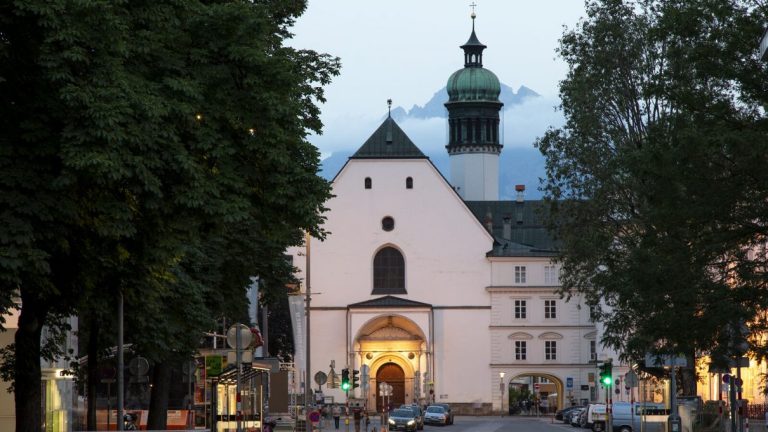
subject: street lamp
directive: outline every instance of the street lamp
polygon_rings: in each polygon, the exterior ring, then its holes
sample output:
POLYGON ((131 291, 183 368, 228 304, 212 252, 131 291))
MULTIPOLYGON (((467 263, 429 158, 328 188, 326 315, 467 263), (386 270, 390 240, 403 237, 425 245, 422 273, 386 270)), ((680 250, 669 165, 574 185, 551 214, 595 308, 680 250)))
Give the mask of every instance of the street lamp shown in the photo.
POLYGON ((503 417, 504 397, 504 380, 505 372, 501 371, 503 372, 499 372, 500 382, 500 387, 501 399, 500 403, 501 417, 503 417))

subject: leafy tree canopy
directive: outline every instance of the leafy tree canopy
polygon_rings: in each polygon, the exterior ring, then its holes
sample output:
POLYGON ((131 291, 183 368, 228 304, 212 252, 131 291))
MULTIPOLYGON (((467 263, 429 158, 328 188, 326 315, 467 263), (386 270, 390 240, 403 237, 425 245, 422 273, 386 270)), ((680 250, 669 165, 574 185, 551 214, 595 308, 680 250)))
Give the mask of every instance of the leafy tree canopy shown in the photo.
POLYGON ((559 52, 570 68, 559 88, 566 125, 549 131, 536 143, 546 158, 547 178, 543 185, 551 209, 547 222, 562 246, 563 288, 566 294, 581 293, 593 307, 594 317, 605 323, 604 342, 636 361, 648 351, 690 353, 729 351, 728 327, 739 320, 754 321, 768 305, 765 249, 768 208, 768 120, 764 112, 768 102, 768 67, 758 59, 758 41, 763 32, 768 6, 763 2, 728 0, 596 0, 587 2, 587 17, 562 36, 559 52))
POLYGON ((338 60, 327 55, 283 46, 291 25, 306 7, 305 1, 125 1, 19 0, 0 4, 0 246, 0 316, 20 303, 22 307, 15 356, 18 430, 39 430, 39 387, 40 330, 50 317, 66 316, 93 305, 108 307, 119 289, 124 293, 136 342, 159 357, 168 352, 190 350, 190 343, 227 302, 246 301, 242 296, 249 275, 279 278, 289 273, 281 258, 285 247, 302 242, 302 229, 322 238, 323 203, 330 195, 329 184, 317 176, 319 152, 305 140, 308 132, 321 132, 318 103, 324 101, 322 88, 338 71, 338 60))

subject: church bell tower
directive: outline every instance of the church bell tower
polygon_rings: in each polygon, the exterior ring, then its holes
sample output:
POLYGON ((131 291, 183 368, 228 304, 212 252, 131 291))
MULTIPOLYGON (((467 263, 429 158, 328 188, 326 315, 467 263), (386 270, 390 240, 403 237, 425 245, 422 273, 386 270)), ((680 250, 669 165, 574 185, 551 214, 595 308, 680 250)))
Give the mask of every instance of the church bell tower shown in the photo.
POLYGON ((451 75, 447 83, 448 101, 445 105, 448 111, 449 133, 447 148, 450 161, 450 183, 465 201, 497 201, 499 197, 499 157, 502 147, 499 136, 500 112, 503 105, 499 100, 500 82, 494 73, 483 67, 482 58, 486 46, 479 41, 475 32, 475 21, 476 14, 472 11, 472 32, 468 41, 460 47, 464 50, 464 67, 451 75))

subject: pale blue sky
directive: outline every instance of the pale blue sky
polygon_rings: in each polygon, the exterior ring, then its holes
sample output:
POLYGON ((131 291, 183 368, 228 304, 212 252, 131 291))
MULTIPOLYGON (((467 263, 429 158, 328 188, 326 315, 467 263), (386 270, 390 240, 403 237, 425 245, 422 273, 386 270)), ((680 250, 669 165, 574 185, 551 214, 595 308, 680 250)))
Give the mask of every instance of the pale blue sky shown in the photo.
MULTIPOLYGON (((394 105, 408 109, 415 104, 423 105, 443 86, 452 72, 464 66, 461 46, 471 33, 470 0, 310 0, 308 10, 297 22, 293 30, 295 37, 289 44, 299 48, 308 48, 339 56, 342 63, 341 73, 326 89, 327 103, 322 106, 325 136, 311 138, 324 154, 364 141, 386 111, 386 99, 392 97, 394 105)), ((545 96, 533 106, 523 110, 507 123, 519 123, 517 131, 523 134, 522 143, 529 142, 545 130, 547 124, 560 121, 561 116, 554 116, 552 107, 557 104, 557 84, 566 74, 566 67, 555 51, 564 26, 573 27, 584 14, 583 0, 476 0, 476 30, 479 40, 488 46, 484 55, 484 66, 496 73, 502 82, 516 89, 522 84, 545 96)), ((416 142, 418 146, 442 145, 443 132, 439 123, 403 125, 407 133, 417 135, 425 128, 424 137, 433 143, 416 142)))

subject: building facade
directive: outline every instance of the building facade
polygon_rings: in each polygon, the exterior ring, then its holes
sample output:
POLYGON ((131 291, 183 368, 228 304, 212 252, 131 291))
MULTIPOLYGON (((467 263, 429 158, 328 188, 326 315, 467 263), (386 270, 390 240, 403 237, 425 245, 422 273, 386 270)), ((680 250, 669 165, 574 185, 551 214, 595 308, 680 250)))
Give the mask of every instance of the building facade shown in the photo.
MULTIPOLYGON (((369 408, 380 407, 387 401, 380 391, 384 381, 393 387, 390 406, 408 402, 449 402, 461 413, 485 413, 507 409, 506 394, 514 386, 527 386, 552 408, 603 398, 596 383, 596 361, 612 356, 599 347, 598 329, 578 296, 567 301, 559 296, 559 269, 553 261, 557 251, 537 211, 543 203, 524 199, 525 186, 519 185, 517 200, 498 201, 498 158, 503 146, 499 138, 500 83, 494 74, 482 66, 483 46, 473 28, 469 41, 464 46, 464 67, 449 77, 448 87, 450 183, 389 116, 333 178, 333 198, 327 202, 326 240, 312 242, 311 251, 298 248, 289 251, 298 270, 297 276, 306 286, 305 262, 311 261, 311 370, 327 372, 332 361, 338 374, 343 367, 367 372, 362 385, 348 395, 365 400, 369 408)), ((340 389, 322 389, 327 401, 342 402, 348 397, 340 389)), ((617 364, 615 374, 623 373, 617 364)))

